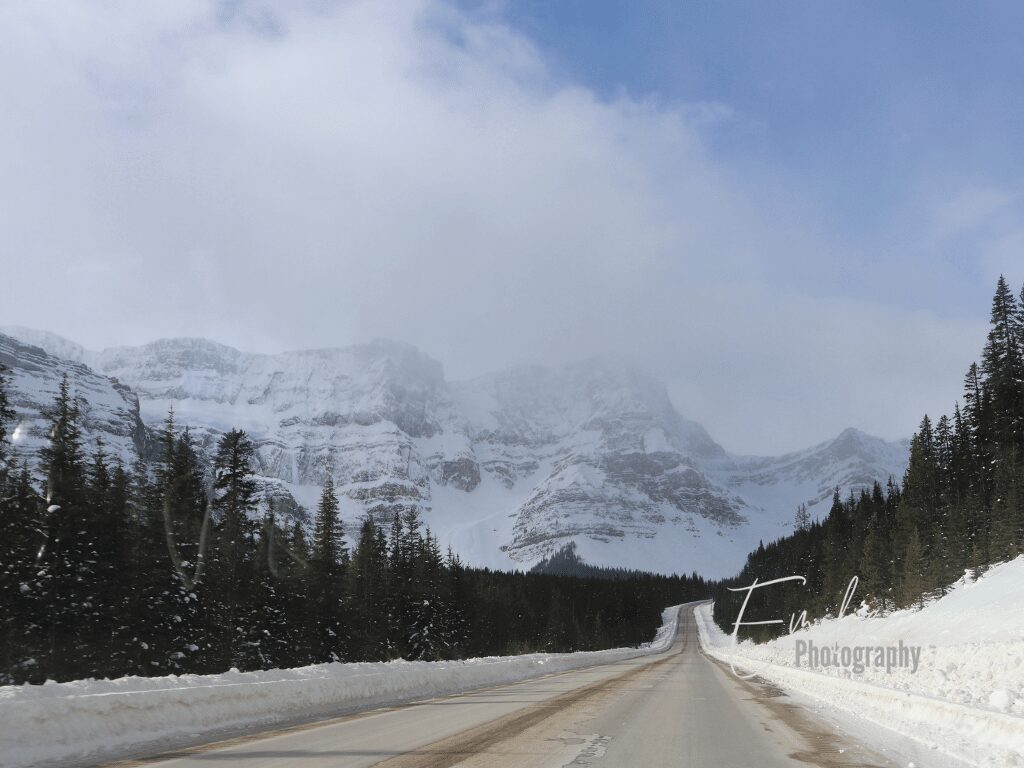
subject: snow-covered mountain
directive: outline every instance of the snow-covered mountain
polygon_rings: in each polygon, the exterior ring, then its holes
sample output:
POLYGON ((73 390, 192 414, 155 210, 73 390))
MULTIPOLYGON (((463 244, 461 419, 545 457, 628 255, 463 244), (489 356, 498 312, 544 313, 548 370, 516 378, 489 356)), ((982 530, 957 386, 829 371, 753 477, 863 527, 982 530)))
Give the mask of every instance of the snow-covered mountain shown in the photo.
POLYGON ((836 484, 845 492, 904 472, 907 448, 848 429, 832 441, 780 458, 732 457, 698 424, 678 414, 661 384, 642 372, 613 360, 590 360, 557 368, 520 368, 464 382, 446 382, 441 365, 406 343, 383 341, 341 349, 298 351, 274 355, 250 354, 203 339, 172 339, 96 352, 43 332, 12 327, 0 341, 0 359, 14 369, 19 414, 39 440, 38 410, 50 400, 62 373, 68 370, 80 394, 94 404, 88 434, 111 431, 107 442, 127 456, 145 446, 147 437, 138 420, 155 429, 173 405, 177 424, 190 426, 205 449, 232 426, 245 429, 257 443, 259 472, 267 491, 312 507, 325 477, 331 474, 343 495, 343 516, 352 521, 367 513, 383 521, 402 508, 417 507, 439 537, 472 564, 525 568, 572 541, 588 563, 670 571, 697 571, 710 576, 732 574, 756 543, 789 532, 799 502, 823 515, 836 484))
POLYGON ((52 405, 65 373, 73 383, 74 391, 81 399, 82 431, 86 442, 94 448, 98 437, 102 438, 109 453, 131 460, 147 450, 148 435, 140 415, 139 400, 129 388, 106 376, 98 374, 81 362, 55 356, 32 344, 24 343, 8 335, 0 334, 0 364, 11 370, 10 400, 15 412, 15 425, 10 436, 17 456, 33 456, 48 438, 48 422, 43 412, 52 405))

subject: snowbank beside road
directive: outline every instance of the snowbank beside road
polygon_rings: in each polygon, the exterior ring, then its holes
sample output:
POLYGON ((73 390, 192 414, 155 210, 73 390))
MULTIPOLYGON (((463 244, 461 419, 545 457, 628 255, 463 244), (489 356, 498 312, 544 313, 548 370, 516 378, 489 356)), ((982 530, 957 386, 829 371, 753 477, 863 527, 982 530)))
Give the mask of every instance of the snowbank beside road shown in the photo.
POLYGON ((743 674, 752 672, 792 692, 796 692, 913 739, 968 764, 993 767, 1024 766, 1024 557, 994 567, 978 580, 962 579, 942 598, 917 611, 900 611, 882 618, 851 614, 839 620, 827 620, 760 646, 746 640, 736 645, 711 620, 710 605, 695 610, 702 644, 710 655, 735 665, 743 674), (797 641, 809 641, 819 648, 912 645, 921 646, 920 667, 891 669, 869 667, 856 674, 842 667, 826 666, 812 670, 796 667, 797 641))
POLYGON ((663 622, 653 641, 638 648, 564 654, 537 654, 440 662, 334 663, 293 669, 200 676, 189 675, 148 678, 139 677, 0 687, 0 753, 5 768, 45 764, 82 758, 101 760, 134 752, 151 744, 163 748, 199 741, 204 734, 215 734, 250 726, 260 726, 455 693, 665 651, 676 639, 679 605, 663 611, 663 622))

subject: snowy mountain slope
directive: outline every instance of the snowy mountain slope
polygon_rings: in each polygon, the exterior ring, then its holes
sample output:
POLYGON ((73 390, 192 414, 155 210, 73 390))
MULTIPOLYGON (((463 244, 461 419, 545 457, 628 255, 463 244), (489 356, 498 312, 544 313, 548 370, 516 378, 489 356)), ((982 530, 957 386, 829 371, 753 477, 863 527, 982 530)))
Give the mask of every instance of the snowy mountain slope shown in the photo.
POLYGON ((16 461, 22 458, 34 460, 37 451, 46 442, 48 426, 44 413, 54 400, 63 377, 66 373, 80 402, 82 417, 83 447, 90 453, 95 449, 97 436, 102 438, 107 452, 130 463, 146 448, 147 434, 141 418, 138 398, 129 388, 110 378, 96 373, 84 364, 52 355, 40 348, 0 333, 0 363, 10 369, 11 383, 9 395, 15 412, 14 426, 11 437, 16 461))
POLYGON ((651 538, 694 518, 702 518, 729 529, 743 524, 742 503, 709 481, 698 468, 701 459, 726 455, 699 426, 676 413, 662 386, 642 373, 616 362, 590 360, 553 370, 526 368, 488 376, 454 386, 456 405, 466 419, 472 446, 482 461, 486 481, 496 478, 510 489, 525 486, 516 505, 511 527, 500 546, 514 563, 530 564, 568 541, 587 539, 601 544, 651 538))
POLYGON ((798 503, 806 504, 813 517, 827 515, 834 490, 837 486, 845 491, 869 488, 876 480, 884 487, 890 476, 897 482, 901 482, 909 450, 909 441, 889 442, 849 427, 835 438, 808 449, 778 457, 733 457, 729 463, 719 466, 716 476, 720 481, 759 508, 766 509, 788 503, 792 508, 798 503))
POLYGON ((200 339, 160 340, 142 347, 105 350, 93 358, 98 368, 129 383, 141 397, 143 418, 149 423, 162 422, 173 405, 178 423, 195 425, 201 444, 209 450, 221 433, 235 426, 245 429, 256 442, 258 473, 282 481, 303 504, 312 505, 326 477, 331 473, 360 513, 369 512, 383 519, 407 507, 429 508, 431 469, 442 479, 450 479, 457 473, 445 463, 445 455, 433 454, 429 466, 415 446, 417 438, 429 438, 441 430, 436 417, 446 391, 440 365, 406 344, 377 342, 341 350, 314 350, 271 355, 248 354, 200 339))
POLYGON ((11 329, 58 354, 66 354, 127 385, 138 395, 142 421, 157 427, 173 405, 178 425, 188 425, 207 452, 229 427, 245 428, 257 444, 258 470, 268 491, 312 507, 329 473, 343 495, 343 516, 353 522, 367 513, 382 521, 401 510, 416 507, 443 541, 474 565, 526 568, 572 541, 588 563, 718 575, 733 573, 756 543, 789 533, 796 505, 804 502, 823 515, 836 484, 847 490, 903 474, 906 448, 850 430, 823 445, 775 459, 731 456, 698 424, 679 415, 659 381, 620 362, 596 359, 554 368, 525 367, 455 383, 445 381, 441 365, 410 345, 384 340, 342 349, 289 352, 275 355, 251 354, 202 339, 165 339, 141 346, 92 351, 43 332, 11 329))

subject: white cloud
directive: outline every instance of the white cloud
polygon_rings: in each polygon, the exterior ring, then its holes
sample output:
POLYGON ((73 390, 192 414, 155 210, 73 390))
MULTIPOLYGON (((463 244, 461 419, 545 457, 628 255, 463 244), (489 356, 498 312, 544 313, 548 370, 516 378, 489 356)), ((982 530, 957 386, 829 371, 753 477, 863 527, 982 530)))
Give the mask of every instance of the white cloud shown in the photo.
POLYGON ((840 275, 847 269, 843 244, 824 240, 792 201, 760 197, 710 157, 701 133, 734 116, 726 105, 653 105, 622 97, 610 102, 550 76, 540 51, 498 20, 471 18, 437 2, 364 3, 217 6, 197 1, 141 4, 8 4, 0 8, 0 96, 6 106, 0 125, 0 200, 7 221, 0 257, 9 276, 0 321, 50 328, 90 345, 141 342, 160 335, 202 335, 257 349, 351 343, 382 335, 409 339, 443 361, 459 377, 533 359, 552 361, 608 350, 635 355, 666 378, 681 410, 704 423, 731 449, 764 452, 796 448, 852 424, 892 437, 908 434, 924 409, 948 408, 967 364, 982 340, 977 327, 840 296, 794 274, 840 275))

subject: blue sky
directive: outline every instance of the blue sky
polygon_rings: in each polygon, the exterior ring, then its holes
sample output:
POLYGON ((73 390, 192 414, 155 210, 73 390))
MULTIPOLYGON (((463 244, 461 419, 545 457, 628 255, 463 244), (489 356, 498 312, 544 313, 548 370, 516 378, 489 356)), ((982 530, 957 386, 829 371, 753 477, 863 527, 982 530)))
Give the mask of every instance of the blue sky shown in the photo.
MULTIPOLYGON (((623 94, 657 103, 723 105, 725 115, 704 130, 711 152, 735 173, 749 179, 763 176, 766 187, 795 190, 813 223, 856 245, 865 261, 883 265, 897 257, 885 245, 895 234, 913 226, 922 198, 937 190, 970 187, 1016 190, 1022 179, 1024 107, 1024 5, 1018 3, 912 2, 704 2, 581 0, 525 0, 501 5, 500 14, 537 44, 557 74, 569 81, 584 83, 609 100, 623 94)), ((992 265, 980 266, 953 241, 920 259, 942 261, 943 282, 925 277, 919 287, 900 280, 879 284, 874 268, 860 281, 855 270, 819 275, 830 290, 855 290, 953 313, 975 315, 991 296, 992 265)))
POLYGON ((991 293, 1001 271, 1019 288, 1024 279, 1024 188, 1021 163, 1024 5, 969 3, 506 2, 502 0, 230 0, 165 0, 120 4, 0 3, 0 203, 6 218, 0 258, 12 286, 0 308, 0 323, 46 328, 94 348, 179 336, 207 337, 253 351, 339 346, 384 336, 410 341, 441 361, 452 380, 535 362, 555 365, 593 355, 625 356, 663 380, 678 409, 734 452, 777 453, 824 441, 850 425, 889 438, 908 437, 924 413, 949 411, 983 342, 991 293))

